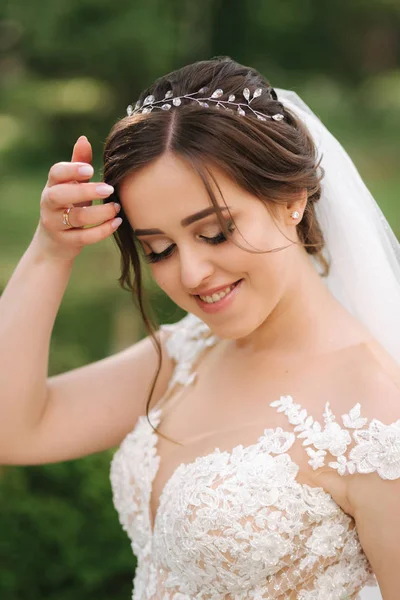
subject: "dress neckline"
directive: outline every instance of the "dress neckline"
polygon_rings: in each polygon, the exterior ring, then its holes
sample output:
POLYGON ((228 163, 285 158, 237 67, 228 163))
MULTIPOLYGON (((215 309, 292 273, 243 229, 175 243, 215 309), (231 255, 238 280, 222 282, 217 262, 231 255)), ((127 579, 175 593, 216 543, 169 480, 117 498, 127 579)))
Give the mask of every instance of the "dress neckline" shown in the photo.
MULTIPOLYGON (((217 446, 211 451, 204 455, 197 456, 196 458, 188 462, 183 461, 176 466, 167 479, 160 492, 154 514, 152 510, 152 502, 154 487, 154 482, 158 474, 162 457, 158 451, 158 445, 159 435, 151 428, 153 455, 157 465, 149 484, 147 514, 149 531, 151 539, 153 539, 164 497, 168 488, 179 472, 183 469, 188 469, 199 463, 212 460, 217 456, 224 456, 229 459, 240 449, 246 453, 262 445, 271 435, 278 436, 285 440, 289 450, 296 438, 294 433, 285 431, 282 427, 269 428, 265 428, 262 434, 258 437, 257 441, 247 445, 240 444, 236 444, 232 449, 223 451, 217 446)), ((322 486, 315 486, 298 482, 301 487, 314 490, 315 492, 322 493, 336 505, 338 509, 342 510, 340 506, 336 503, 331 494, 325 490, 322 486)), ((160 424, 160 420, 163 412, 161 406, 155 406, 149 413, 150 422, 153 422, 151 416, 156 422, 156 428, 160 424)), ((293 462, 289 454, 289 458, 298 469, 298 465, 293 462)), ((295 477, 297 482, 298 470, 295 477)), ((270 451, 269 454, 274 453, 270 451)))

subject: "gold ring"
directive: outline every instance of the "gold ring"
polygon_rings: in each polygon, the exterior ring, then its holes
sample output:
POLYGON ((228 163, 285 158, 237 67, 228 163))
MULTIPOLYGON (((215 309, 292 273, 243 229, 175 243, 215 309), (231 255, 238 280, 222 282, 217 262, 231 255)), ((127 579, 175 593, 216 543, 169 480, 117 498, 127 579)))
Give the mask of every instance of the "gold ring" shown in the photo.
POLYGON ((71 228, 73 228, 69 220, 69 214, 73 207, 68 207, 70 208, 66 208, 63 213, 63 224, 71 228))

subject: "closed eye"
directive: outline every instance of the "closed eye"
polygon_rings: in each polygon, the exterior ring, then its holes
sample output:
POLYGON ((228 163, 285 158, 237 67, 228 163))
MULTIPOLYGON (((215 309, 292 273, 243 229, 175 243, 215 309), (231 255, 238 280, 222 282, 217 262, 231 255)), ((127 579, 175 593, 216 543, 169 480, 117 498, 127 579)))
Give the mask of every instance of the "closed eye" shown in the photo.
MULTIPOLYGON (((144 255, 145 261, 149 263, 154 263, 159 262, 171 256, 176 248, 176 244, 172 244, 161 253, 150 252, 144 255)), ((203 240, 207 243, 213 245, 218 245, 228 240, 224 232, 222 231, 213 237, 208 237, 201 235, 197 236, 203 240)), ((232 223, 228 223, 228 229, 231 234, 234 228, 232 223)))

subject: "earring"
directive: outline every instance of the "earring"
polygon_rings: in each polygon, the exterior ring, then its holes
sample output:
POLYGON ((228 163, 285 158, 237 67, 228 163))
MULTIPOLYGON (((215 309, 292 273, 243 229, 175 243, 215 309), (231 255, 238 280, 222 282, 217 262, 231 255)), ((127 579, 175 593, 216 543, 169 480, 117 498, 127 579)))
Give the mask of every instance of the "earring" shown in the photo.
POLYGON ((300 213, 297 211, 295 211, 291 213, 291 217, 294 219, 298 219, 300 217, 300 213))

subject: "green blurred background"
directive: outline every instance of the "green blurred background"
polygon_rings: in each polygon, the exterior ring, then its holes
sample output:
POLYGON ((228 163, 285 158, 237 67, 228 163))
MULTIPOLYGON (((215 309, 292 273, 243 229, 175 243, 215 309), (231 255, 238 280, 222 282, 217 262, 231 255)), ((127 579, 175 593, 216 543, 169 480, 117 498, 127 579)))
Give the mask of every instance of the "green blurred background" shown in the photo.
MULTIPOLYGON (((259 69, 275 87, 292 88, 300 94, 345 146, 396 232, 400 234, 399 174, 400 122, 400 3, 396 0, 337 0, 328 4, 317 0, 128 0, 3 0, 0 6, 0 292, 32 236, 37 223, 39 199, 51 163, 69 159, 76 137, 85 133, 94 146, 94 165, 100 178, 102 146, 113 122, 125 115, 125 109, 154 78, 193 61, 223 54, 259 69)), ((0 600, 107 600, 129 599, 135 562, 112 505, 108 474, 111 451, 78 461, 42 467, 3 468, 0 473, 0 600)), ((134 342, 143 335, 143 328, 131 298, 117 286, 119 259, 112 239, 86 249, 78 260, 55 326, 50 363, 50 373, 57 373, 101 358, 134 342)), ((160 322, 176 321, 182 314, 150 282, 149 289, 160 322)))

